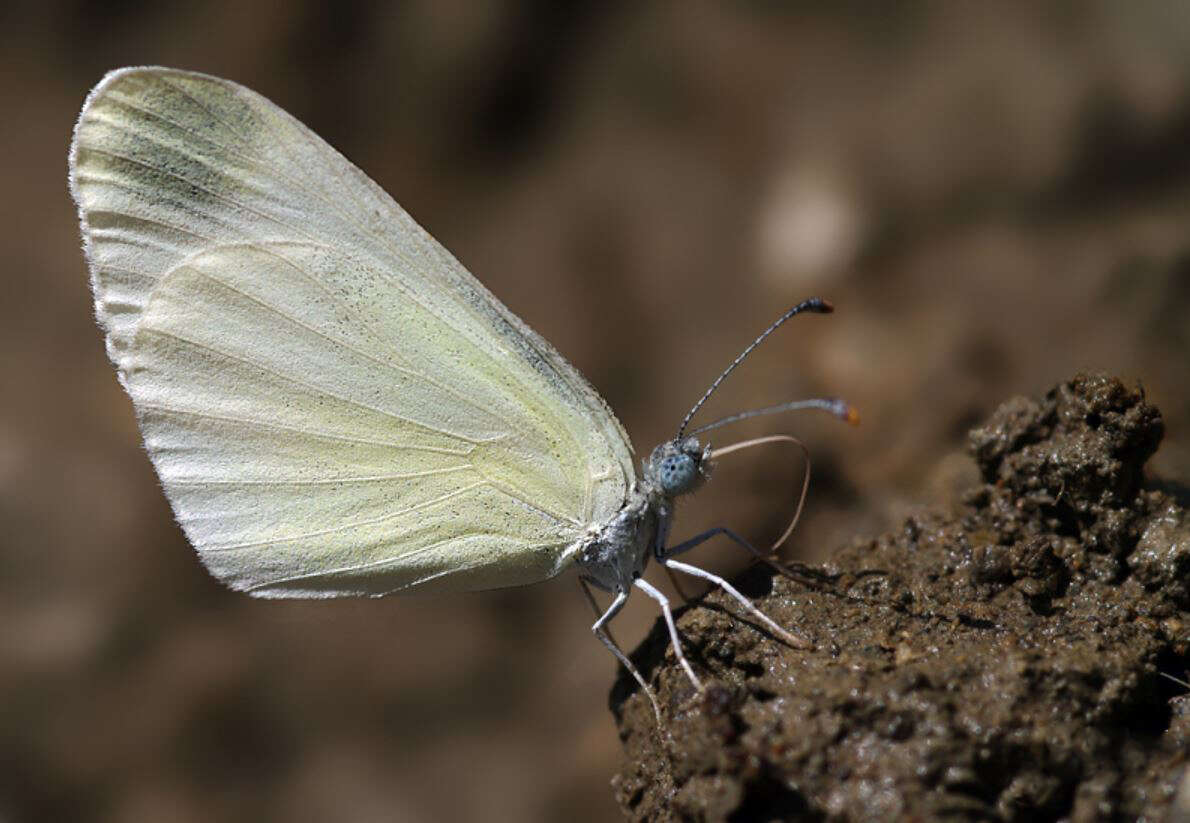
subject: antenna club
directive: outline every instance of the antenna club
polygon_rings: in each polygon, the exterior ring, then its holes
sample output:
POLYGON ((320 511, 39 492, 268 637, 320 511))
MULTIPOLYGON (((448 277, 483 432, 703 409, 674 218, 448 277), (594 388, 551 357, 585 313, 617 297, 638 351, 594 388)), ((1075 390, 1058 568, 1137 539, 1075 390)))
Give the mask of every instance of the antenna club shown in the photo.
POLYGON ((712 383, 703 395, 688 412, 679 427, 676 440, 682 439, 691 420, 707 400, 712 395, 727 376, 764 340, 788 320, 802 312, 831 313, 834 308, 832 302, 820 297, 811 297, 790 308, 755 339, 735 359, 712 383))
POLYGON ((860 420, 860 415, 858 409, 848 403, 841 398, 834 398, 829 401, 827 410, 840 419, 849 424, 855 426, 859 424, 860 420))

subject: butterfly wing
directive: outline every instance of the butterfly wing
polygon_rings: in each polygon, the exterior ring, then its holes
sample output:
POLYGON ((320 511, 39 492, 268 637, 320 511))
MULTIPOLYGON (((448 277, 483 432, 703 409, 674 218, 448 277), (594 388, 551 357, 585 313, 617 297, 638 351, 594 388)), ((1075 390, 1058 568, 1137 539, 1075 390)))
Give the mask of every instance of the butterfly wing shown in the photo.
POLYGON ((107 349, 136 408, 145 443, 178 520, 211 572, 232 587, 263 596, 307 597, 486 588, 540 581, 565 568, 590 524, 602 523, 618 510, 634 477, 628 437, 596 392, 553 348, 511 313, 370 179, 294 118, 251 90, 217 78, 159 67, 111 72, 92 92, 81 113, 70 155, 71 188, 79 209, 99 321, 106 334, 107 349))

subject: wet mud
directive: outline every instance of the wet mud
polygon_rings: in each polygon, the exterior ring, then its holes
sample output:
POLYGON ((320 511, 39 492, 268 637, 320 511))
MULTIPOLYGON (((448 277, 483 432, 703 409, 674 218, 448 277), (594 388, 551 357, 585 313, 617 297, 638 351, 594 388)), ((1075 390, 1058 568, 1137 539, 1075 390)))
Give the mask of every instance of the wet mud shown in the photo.
POLYGON ((787 648, 741 617, 735 604, 714 592, 685 609, 678 623, 688 655, 708 687, 698 695, 675 662, 663 629, 657 625, 634 655, 656 690, 665 720, 660 733, 647 700, 623 672, 610 695, 627 759, 612 786, 625 815, 634 820, 1171 820, 1190 746, 1190 524, 1185 487, 1145 476, 1144 466, 1162 440, 1163 419, 1141 392, 1107 376, 1079 375, 1038 398, 1014 398, 969 434, 970 451, 982 477, 954 506, 920 510, 888 533, 843 547, 821 571, 790 579, 756 567, 738 582, 767 614, 813 639, 813 651, 787 648))

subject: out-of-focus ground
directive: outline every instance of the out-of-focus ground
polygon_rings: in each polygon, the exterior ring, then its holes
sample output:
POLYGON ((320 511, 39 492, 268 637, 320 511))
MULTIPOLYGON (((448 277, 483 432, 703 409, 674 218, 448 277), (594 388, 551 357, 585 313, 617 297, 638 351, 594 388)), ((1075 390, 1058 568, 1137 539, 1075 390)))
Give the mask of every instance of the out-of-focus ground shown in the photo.
MULTIPOLYGON (((1190 13, 1180 1, 1127 3, 865 4, 440 2, 161 5, 45 2, 0 7, 3 318, 0 352, 0 820, 607 820, 618 814, 608 783, 622 757, 606 695, 616 669, 587 629, 592 618, 572 581, 470 596, 325 603, 257 602, 224 590, 204 573, 171 518, 95 329, 65 173, 70 128, 87 90, 116 65, 159 63, 211 72, 248 84, 291 111, 365 169, 511 307, 567 355, 611 402, 642 452, 668 435, 715 374, 784 307, 812 293, 833 299, 837 315, 797 319, 726 383, 705 417, 815 393, 843 394, 864 413, 859 430, 811 416, 768 419, 737 432, 796 432, 814 452, 815 485, 789 554, 805 558, 894 522, 917 501, 947 496, 973 471, 958 453, 968 429, 1009 395, 1038 393, 1083 367, 1140 380, 1166 420, 1167 437, 1150 468, 1169 477, 1190 477, 1190 13)), ((733 456, 679 524, 679 535, 719 522, 761 541, 780 533, 799 475, 788 453, 733 456)), ((633 645, 655 618, 650 604, 633 603, 615 627, 622 642, 633 645)), ((743 565, 728 548, 707 547, 697 559, 723 571, 743 565)))

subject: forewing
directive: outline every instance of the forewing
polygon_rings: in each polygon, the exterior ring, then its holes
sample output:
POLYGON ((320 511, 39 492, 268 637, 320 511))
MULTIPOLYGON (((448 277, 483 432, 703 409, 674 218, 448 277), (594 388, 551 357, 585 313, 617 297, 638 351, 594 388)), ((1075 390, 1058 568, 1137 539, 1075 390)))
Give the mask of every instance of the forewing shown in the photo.
POLYGON ((182 526, 210 569, 231 586, 271 597, 376 594, 419 587, 465 589, 534 582, 562 569, 588 524, 602 522, 620 507, 633 476, 628 440, 598 395, 566 361, 506 309, 377 186, 305 127, 259 95, 225 80, 164 69, 114 71, 92 93, 80 117, 71 154, 71 185, 80 211, 99 317, 111 356, 137 408, 148 450, 182 526))

